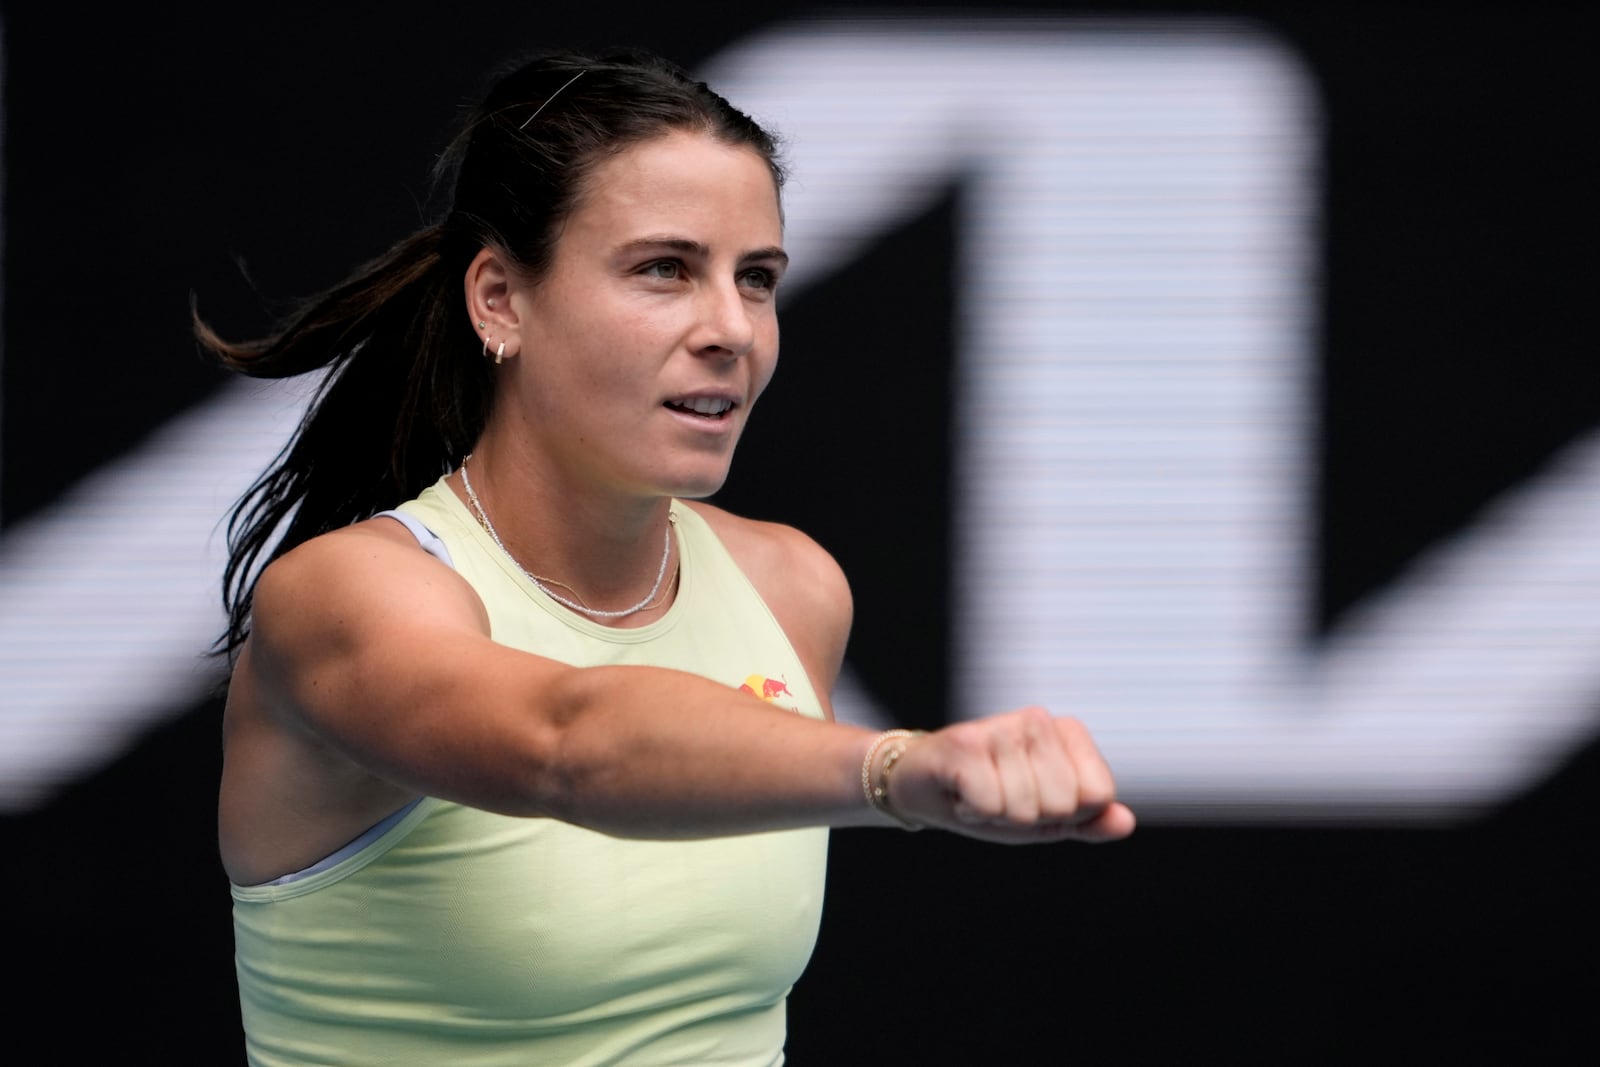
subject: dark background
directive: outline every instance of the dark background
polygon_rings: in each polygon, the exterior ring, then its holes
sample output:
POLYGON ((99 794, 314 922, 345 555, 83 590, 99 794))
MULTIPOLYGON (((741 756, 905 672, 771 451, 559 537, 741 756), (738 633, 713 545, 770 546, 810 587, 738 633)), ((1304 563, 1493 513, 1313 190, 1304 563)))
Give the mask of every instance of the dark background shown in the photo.
MULTIPOLYGON (((822 940, 790 1003, 793 1064, 1143 1062, 1590 1062, 1596 1046, 1596 750, 1591 744, 1545 782, 1500 809, 1458 825, 1144 826, 1132 840, 1105 848, 995 849, 936 834, 836 833, 822 940)), ((0 367, 0 531, 30 514, 222 383, 187 340, 189 292, 230 333, 263 327, 271 309, 243 283, 240 264, 263 294, 284 299, 328 283, 414 225, 430 155, 483 70, 525 46, 627 42, 659 48, 691 67, 748 31, 814 10, 802 4, 441 7, 199 4, 189 1, 88 13, 72 4, 4 3, 4 360, 0 367)), ((1312 73, 1324 110, 1318 598, 1308 626, 1321 630, 1600 419, 1593 336, 1592 165, 1578 154, 1594 136, 1594 18, 1579 5, 1048 4, 1009 4, 1004 12, 1126 16, 1225 15, 1252 18, 1296 48, 1312 73)), ((13 1042, 50 1041, 49 1063, 240 1063, 227 891, 213 845, 218 705, 184 708, 109 768, 4 821, 11 964, 25 992, 10 1014, 13 1042)), ((850 659, 868 683, 945 633, 942 594, 914 576, 944 572, 942 534, 908 545, 890 530, 943 527, 942 441, 918 442, 927 483, 885 498, 886 448, 815 454, 790 443, 817 413, 828 365, 789 361, 737 463, 725 503, 810 528, 855 578, 859 620, 850 659), (821 501, 803 487, 848 463, 853 484, 821 501)), ((948 404, 938 370, 949 332, 936 314, 908 344, 910 310, 940 306, 956 191, 880 245, 895 271, 866 260, 785 308, 785 351, 824 351, 837 322, 884 356, 884 376, 923 375, 934 414, 948 404)), ((944 682, 927 671, 895 711, 914 726, 938 723, 944 682)), ((968 13, 972 6, 887 4, 874 11, 968 13)))

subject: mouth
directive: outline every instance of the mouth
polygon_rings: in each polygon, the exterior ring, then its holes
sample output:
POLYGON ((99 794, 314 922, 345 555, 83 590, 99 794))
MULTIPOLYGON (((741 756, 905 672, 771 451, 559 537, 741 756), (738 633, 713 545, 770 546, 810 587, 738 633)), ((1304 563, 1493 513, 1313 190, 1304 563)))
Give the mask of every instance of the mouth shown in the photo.
POLYGON ((726 397, 699 396, 666 401, 663 406, 671 410, 710 421, 725 419, 737 405, 733 400, 726 397))

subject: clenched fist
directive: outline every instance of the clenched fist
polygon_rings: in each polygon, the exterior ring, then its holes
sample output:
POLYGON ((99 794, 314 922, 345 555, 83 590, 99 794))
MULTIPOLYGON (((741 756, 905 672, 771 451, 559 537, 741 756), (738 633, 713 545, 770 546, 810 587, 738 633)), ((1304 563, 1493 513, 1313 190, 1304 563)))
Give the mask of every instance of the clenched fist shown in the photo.
POLYGON ((1056 717, 1036 706, 948 726, 903 742, 886 775, 880 758, 876 771, 888 789, 885 800, 890 810, 915 825, 937 827, 985 841, 1016 844, 1068 840, 1104 842, 1131 835, 1136 821, 1130 808, 1117 801, 1114 778, 1083 723, 1069 717, 1056 717))

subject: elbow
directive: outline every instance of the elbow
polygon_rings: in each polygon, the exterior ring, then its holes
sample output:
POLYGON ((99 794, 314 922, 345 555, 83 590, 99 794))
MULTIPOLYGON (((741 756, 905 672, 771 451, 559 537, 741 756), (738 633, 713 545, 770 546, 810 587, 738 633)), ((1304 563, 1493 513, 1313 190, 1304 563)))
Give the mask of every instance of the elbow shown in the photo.
POLYGON ((561 671, 541 693, 536 713, 528 716, 520 763, 523 787, 515 791, 524 798, 527 809, 516 814, 550 817, 569 822, 581 822, 587 799, 603 789, 606 772, 602 741, 593 735, 603 731, 603 726, 595 721, 604 705, 590 669, 571 668, 561 671))
POLYGON ((625 705, 637 706, 635 695, 640 684, 639 668, 601 666, 563 669, 541 693, 541 705, 530 740, 528 795, 537 814, 608 833, 616 832, 619 819, 631 826, 649 801, 641 791, 641 766, 660 757, 656 746, 625 705))

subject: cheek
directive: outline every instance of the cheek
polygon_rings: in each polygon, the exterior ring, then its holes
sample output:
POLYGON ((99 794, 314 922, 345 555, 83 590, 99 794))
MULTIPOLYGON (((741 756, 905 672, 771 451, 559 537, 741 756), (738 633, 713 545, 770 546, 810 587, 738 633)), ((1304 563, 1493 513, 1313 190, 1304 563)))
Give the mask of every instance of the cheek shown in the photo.
POLYGON ((674 343, 681 334, 682 325, 663 309, 634 304, 620 303, 612 306, 609 314, 598 317, 591 322, 585 345, 608 375, 627 378, 654 374, 656 362, 675 347, 674 343))
POLYGON ((593 314, 569 319, 563 340, 567 375, 575 380, 593 385, 622 385, 638 377, 647 370, 640 355, 652 328, 648 317, 619 311, 612 314, 593 314))

